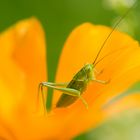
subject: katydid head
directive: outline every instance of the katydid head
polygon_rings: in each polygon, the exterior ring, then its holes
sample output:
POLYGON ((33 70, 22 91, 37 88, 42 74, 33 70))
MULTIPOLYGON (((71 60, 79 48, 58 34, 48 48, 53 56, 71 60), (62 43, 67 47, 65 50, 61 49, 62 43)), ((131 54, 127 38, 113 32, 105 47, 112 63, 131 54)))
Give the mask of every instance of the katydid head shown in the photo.
POLYGON ((93 74, 94 76, 93 71, 93 66, 94 68, 93 64, 86 64, 84 67, 84 72, 86 75, 87 80, 89 81, 93 79, 93 74))

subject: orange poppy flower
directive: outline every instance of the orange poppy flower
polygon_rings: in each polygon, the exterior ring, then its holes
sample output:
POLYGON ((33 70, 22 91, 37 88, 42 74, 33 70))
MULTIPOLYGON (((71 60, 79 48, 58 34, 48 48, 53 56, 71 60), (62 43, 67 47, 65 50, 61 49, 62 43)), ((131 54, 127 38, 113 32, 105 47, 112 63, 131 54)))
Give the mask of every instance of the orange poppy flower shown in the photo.
MULTIPOLYGON (((131 85, 140 79, 140 66, 139 62, 140 58, 140 50, 138 42, 129 37, 128 35, 115 31, 107 42, 98 58, 99 59, 110 53, 112 53, 97 64, 96 69, 103 72, 97 76, 97 79, 104 80, 110 80, 109 84, 103 85, 91 81, 83 95, 89 106, 88 111, 80 100, 78 100, 70 106, 66 108, 60 109, 55 108, 55 105, 61 93, 56 91, 54 93, 53 107, 52 112, 44 116, 43 114, 42 105, 40 108, 41 111, 36 111, 36 101, 38 84, 43 81, 46 81, 45 42, 44 32, 39 22, 34 18, 31 19, 22 21, 0 34, 0 44, 1 48, 0 61, 1 65, 0 74, 1 77, 0 82, 0 127, 0 138, 23 140, 39 140, 46 139, 51 140, 58 139, 70 139, 91 127, 95 127, 104 120, 113 114, 121 112, 127 109, 139 108, 140 106, 139 99, 140 101, 140 95, 129 95, 114 103, 110 106, 104 109, 103 106, 112 99, 112 98, 126 90, 131 85)), ((92 63, 94 60, 103 42, 112 29, 104 26, 96 26, 89 23, 85 23, 78 27, 71 33, 64 46, 59 63, 56 78, 56 82, 65 82, 70 81, 77 71, 87 63, 92 63)))

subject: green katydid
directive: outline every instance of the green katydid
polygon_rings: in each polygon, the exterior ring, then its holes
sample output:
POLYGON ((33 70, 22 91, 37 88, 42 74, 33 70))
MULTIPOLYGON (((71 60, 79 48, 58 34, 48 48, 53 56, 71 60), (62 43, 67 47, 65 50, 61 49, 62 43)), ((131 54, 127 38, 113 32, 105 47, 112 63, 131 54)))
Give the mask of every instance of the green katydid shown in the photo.
POLYGON ((94 81, 105 84, 106 83, 108 83, 105 81, 97 80, 94 75, 94 65, 92 64, 86 64, 72 79, 69 83, 60 83, 56 84, 58 83, 44 82, 40 83, 39 88, 41 88, 42 95, 43 93, 43 88, 44 86, 55 89, 56 90, 62 91, 63 93, 60 98, 56 105, 56 107, 66 107, 70 105, 75 102, 78 98, 81 99, 81 100, 86 107, 87 109, 88 107, 88 106, 86 102, 82 96, 81 95, 86 89, 87 86, 90 81, 94 81), (61 87, 61 86, 65 86, 66 87, 61 87))
POLYGON ((106 84, 108 83, 108 79, 107 81, 104 81, 96 79, 95 73, 97 72, 95 68, 95 66, 107 56, 110 54, 108 54, 106 55, 97 61, 98 58, 107 41, 118 25, 122 20, 128 13, 134 5, 118 20, 114 27, 105 40, 99 50, 93 63, 89 64, 87 64, 80 69, 75 75, 70 82, 66 83, 57 83, 45 82, 41 82, 39 85, 39 92, 41 89, 41 91, 44 107, 45 109, 45 102, 43 94, 43 87, 46 87, 61 91, 62 91, 63 94, 60 97, 56 105, 57 108, 66 107, 74 103, 77 99, 81 99, 81 100, 87 109, 88 107, 88 105, 84 98, 81 95, 83 94, 87 87, 89 83, 89 82, 94 81, 102 84, 106 84))

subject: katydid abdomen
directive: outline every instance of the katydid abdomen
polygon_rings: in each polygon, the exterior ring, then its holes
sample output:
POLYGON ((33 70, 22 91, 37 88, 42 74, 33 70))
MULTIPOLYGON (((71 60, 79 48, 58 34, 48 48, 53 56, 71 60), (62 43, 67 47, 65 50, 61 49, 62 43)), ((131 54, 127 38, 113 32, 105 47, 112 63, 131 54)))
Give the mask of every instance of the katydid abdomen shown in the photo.
MULTIPOLYGON (((93 75, 93 64, 88 64, 84 66, 73 78, 69 83, 66 88, 69 88, 77 90, 80 92, 80 95, 83 94, 84 90, 85 91, 88 84, 91 79, 92 81, 93 75)), ((79 97, 77 96, 73 96, 63 93, 60 97, 56 105, 56 107, 66 107, 74 103, 79 97)))

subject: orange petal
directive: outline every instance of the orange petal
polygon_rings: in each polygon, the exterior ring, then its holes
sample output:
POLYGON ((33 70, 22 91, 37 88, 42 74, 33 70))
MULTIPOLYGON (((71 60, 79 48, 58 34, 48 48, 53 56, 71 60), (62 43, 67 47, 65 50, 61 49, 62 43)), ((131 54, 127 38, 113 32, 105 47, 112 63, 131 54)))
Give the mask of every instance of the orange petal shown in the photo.
MULTIPOLYGON (((35 103, 37 95, 37 91, 38 83, 42 81, 46 80, 46 68, 45 43, 45 39, 44 32, 38 20, 34 18, 29 18, 31 19, 24 20, 18 23, 7 30, 0 35, 0 44, 1 48, 0 55, 0 62, 1 66, 0 73, 1 80, 3 84, 1 89, 1 94, 0 96, 3 96, 3 101, 0 106, 4 106, 3 102, 7 102, 10 98, 12 103, 13 101, 14 103, 15 107, 19 107, 19 104, 23 103, 23 106, 29 108, 28 104, 27 103, 35 105, 35 103), (2 89, 2 88, 5 86, 7 90, 4 93, 2 89), (9 97, 12 96, 12 98, 9 97), (9 96, 8 98, 6 97, 9 96)), ((23 110, 19 109, 19 113, 20 115, 23 110)), ((9 112, 11 111, 9 108, 9 112)))
MULTIPOLYGON (((81 68, 87 63, 92 63, 94 60, 101 46, 108 35, 111 31, 111 29, 103 26, 95 26, 88 23, 87 23, 80 26, 73 31, 67 41, 62 52, 58 68, 56 80, 58 82, 65 82, 70 81, 76 72, 81 68)), ((130 78, 128 80, 125 74, 129 75, 129 70, 132 74, 133 73, 132 68, 136 73, 136 67, 140 65, 139 64, 138 62, 140 57, 139 52, 140 54, 140 50, 138 46, 138 43, 129 37, 128 35, 120 33, 121 32, 114 31, 114 32, 111 37, 106 44, 101 53, 99 57, 99 59, 103 57, 107 54, 111 52, 113 52, 112 54, 107 57, 97 65, 96 69, 99 71, 104 70, 102 74, 98 77, 98 79, 105 80, 111 79, 111 81, 107 86, 103 86, 99 84, 95 83, 94 83, 88 87, 87 91, 85 94, 90 92, 93 91, 97 92, 101 87, 106 87, 110 86, 112 84, 117 86, 117 85, 121 84, 122 78, 124 77, 123 82, 124 82, 130 83, 129 84, 133 83, 132 79, 136 80, 140 77, 135 75, 135 76, 131 74, 130 78)), ((55 103, 58 98, 56 96, 58 95, 55 95, 55 103)), ((123 83, 122 87, 126 88, 123 83)), ((95 92, 92 96, 96 96, 95 92)), ((91 92, 89 96, 87 97, 91 96, 91 92)))
POLYGON ((138 93, 136 94, 130 95, 123 98, 119 100, 110 106, 107 107, 104 111, 105 116, 111 116, 117 113, 127 109, 127 110, 130 109, 128 110, 135 108, 136 108, 140 109, 140 94, 138 93))
MULTIPOLYGON (((89 85, 83 95, 89 105, 89 111, 85 111, 85 108, 81 101, 79 100, 69 107, 64 109, 64 111, 59 110, 57 113, 60 114, 66 118, 63 117, 63 122, 67 118, 69 118, 67 124, 64 125, 70 128, 75 128, 76 130, 69 129, 68 133, 72 135, 84 130, 92 125, 96 126, 103 118, 101 108, 109 99, 125 90, 136 81, 140 79, 140 72, 139 74, 140 66, 139 62, 140 58, 140 50, 139 46, 137 42, 127 35, 119 32, 118 31, 114 31, 110 38, 105 45, 99 56, 98 61, 102 58, 107 54, 112 53, 103 59, 95 68, 99 71, 103 70, 103 73, 98 76, 97 79, 104 80, 112 79, 110 83, 106 85, 102 85, 94 82, 89 85), (80 125, 82 122, 82 126, 80 125)), ((74 30, 69 37, 64 47, 60 59, 56 79, 57 82, 66 82, 70 81, 75 74, 87 63, 91 63, 93 62, 103 43, 111 31, 113 29, 103 26, 97 26, 87 23, 85 23, 74 30)), ((53 104, 55 105, 60 95, 60 92, 55 92, 54 99, 55 97, 53 104)), ((62 132, 65 133, 67 132, 62 132)))
POLYGON ((26 84, 26 89, 25 93, 27 94, 24 94, 27 101, 28 102, 34 101, 33 102, 33 107, 36 103, 36 99, 38 90, 38 84, 43 81, 46 81, 46 61, 45 38, 44 32, 38 20, 34 18, 30 19, 30 21, 24 22, 23 22, 16 27, 18 31, 19 28, 19 33, 25 32, 20 43, 20 47, 18 46, 15 50, 13 54, 13 57, 16 63, 24 72, 26 76, 26 80, 25 78, 26 84))

